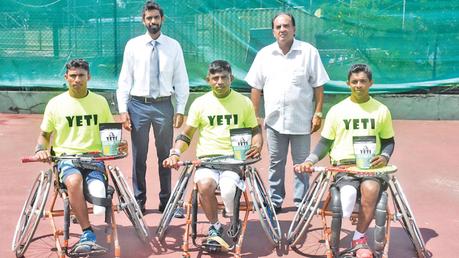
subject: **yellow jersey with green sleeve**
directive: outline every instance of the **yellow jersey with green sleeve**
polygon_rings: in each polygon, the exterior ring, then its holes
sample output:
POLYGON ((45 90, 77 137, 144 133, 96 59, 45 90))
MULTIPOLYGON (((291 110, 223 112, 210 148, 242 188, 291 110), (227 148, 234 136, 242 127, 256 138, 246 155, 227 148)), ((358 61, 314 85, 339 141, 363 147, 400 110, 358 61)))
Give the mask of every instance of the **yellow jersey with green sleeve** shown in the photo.
POLYGON ((355 103, 348 97, 331 108, 327 114, 321 136, 333 141, 330 152, 330 158, 332 162, 344 160, 355 159, 353 141, 353 136, 375 136, 376 140, 376 153, 379 154, 381 149, 380 138, 385 139, 394 137, 394 133, 390 111, 385 105, 370 97, 368 101, 364 103, 355 103))
POLYGON ((219 155, 232 155, 233 153, 230 137, 230 129, 237 128, 254 128, 258 125, 254 109, 250 99, 232 89, 230 94, 224 98, 216 98, 213 93, 209 92, 199 97, 191 104, 188 115, 187 121, 187 125, 198 129, 199 138, 198 139, 196 153, 197 157, 201 157, 219 155))
POLYGON ((42 122, 40 127, 42 131, 52 133, 52 146, 57 155, 65 154, 78 154, 88 152, 101 151, 101 144, 99 130, 99 123, 113 122, 114 120, 106 100, 103 96, 90 92, 83 98, 77 98, 71 97, 67 91, 51 99, 46 106, 42 122))

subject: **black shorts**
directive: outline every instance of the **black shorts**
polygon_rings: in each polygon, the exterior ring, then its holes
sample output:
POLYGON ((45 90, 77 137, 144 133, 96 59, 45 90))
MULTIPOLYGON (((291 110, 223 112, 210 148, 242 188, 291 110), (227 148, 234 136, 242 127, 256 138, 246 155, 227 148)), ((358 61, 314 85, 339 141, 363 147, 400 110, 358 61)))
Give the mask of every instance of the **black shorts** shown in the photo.
POLYGON ((359 191, 360 184, 364 181, 369 180, 377 181, 380 185, 381 191, 385 191, 386 190, 388 186, 387 182, 389 181, 388 176, 380 176, 376 177, 368 176, 363 177, 361 176, 356 176, 350 175, 343 173, 337 173, 339 174, 335 175, 333 185, 339 188, 339 190, 342 186, 348 185, 352 186, 359 191))

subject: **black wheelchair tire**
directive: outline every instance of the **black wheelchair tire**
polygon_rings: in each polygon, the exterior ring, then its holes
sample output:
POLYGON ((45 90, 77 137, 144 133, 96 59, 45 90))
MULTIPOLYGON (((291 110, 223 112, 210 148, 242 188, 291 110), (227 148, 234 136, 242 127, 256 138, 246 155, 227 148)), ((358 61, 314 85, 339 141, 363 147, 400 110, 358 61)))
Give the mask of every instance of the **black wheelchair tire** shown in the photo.
POLYGON ((263 184, 258 172, 255 168, 248 167, 246 171, 246 180, 248 180, 248 184, 250 193, 252 200, 253 205, 255 209, 259 216, 260 222, 264 231, 271 243, 275 246, 279 246, 281 242, 281 236, 282 238, 281 230, 277 216, 274 210, 274 206, 263 184))
POLYGON ((289 228, 287 235, 287 240, 290 245, 296 245, 305 232, 312 219, 316 212, 325 192, 328 188, 330 181, 331 173, 327 172, 321 172, 314 177, 312 185, 309 187, 308 191, 302 200, 297 210, 289 228))
POLYGON ((148 229, 144 220, 142 212, 127 184, 127 183, 121 171, 116 167, 108 166, 112 180, 114 184, 115 190, 118 196, 119 201, 119 205, 129 219, 133 225, 137 235, 142 242, 147 243, 149 234, 148 229))
POLYGON ((47 201, 52 179, 52 173, 51 169, 46 171, 41 171, 35 180, 23 207, 18 221, 16 226, 12 244, 12 249, 17 257, 22 257, 26 251, 37 228, 43 213, 44 207, 47 201))
POLYGON ((192 174, 189 170, 191 169, 194 170, 194 167, 190 166, 186 166, 181 169, 180 175, 169 199, 162 216, 156 230, 156 234, 159 239, 163 240, 168 227, 171 221, 175 211, 179 204, 179 202, 183 202, 183 196, 185 192, 190 178, 192 174))
POLYGON ((389 182, 389 186, 391 191, 395 207, 397 211, 396 213, 396 217, 399 221, 410 239, 416 251, 419 258, 430 257, 428 250, 426 249, 425 242, 420 231, 406 197, 400 184, 394 175, 392 176, 389 182))

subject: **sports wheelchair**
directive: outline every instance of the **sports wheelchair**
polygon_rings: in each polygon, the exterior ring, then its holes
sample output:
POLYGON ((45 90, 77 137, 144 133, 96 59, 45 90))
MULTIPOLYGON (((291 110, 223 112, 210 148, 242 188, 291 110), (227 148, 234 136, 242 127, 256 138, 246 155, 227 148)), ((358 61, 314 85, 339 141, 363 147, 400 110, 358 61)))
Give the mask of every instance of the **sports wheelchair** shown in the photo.
MULTIPOLYGON (((390 235, 390 225, 392 221, 396 221, 400 222, 411 241, 419 258, 430 257, 430 253, 426 248, 424 241, 406 197, 399 182, 394 173, 398 170, 394 165, 390 165, 378 169, 360 170, 355 167, 346 166, 334 167, 312 167, 311 170, 317 173, 307 193, 304 197, 290 226, 287 236, 287 240, 291 247, 295 248, 299 245, 302 238, 306 232, 314 216, 317 215, 320 219, 323 227, 323 231, 318 242, 325 244, 321 247, 314 247, 314 250, 310 250, 314 255, 325 254, 327 258, 338 257, 354 257, 350 248, 340 252, 340 236, 342 216, 340 216, 341 208, 341 204, 339 198, 339 190, 332 183, 334 174, 339 173, 346 173, 355 176, 375 176, 383 178, 388 185, 388 191, 381 192, 381 196, 376 206, 375 217, 374 242, 374 257, 388 257, 388 251, 390 235), (325 200, 322 198, 328 190, 325 200)), ((358 214, 355 209, 350 218, 354 225, 357 222, 358 214)))
MULTIPOLYGON (((56 246, 51 248, 51 251, 55 250, 59 258, 70 257, 81 257, 105 253, 108 250, 103 247, 100 249, 90 253, 81 254, 71 252, 72 248, 69 244, 70 234, 70 222, 74 220, 69 202, 67 191, 62 183, 59 182, 59 174, 56 163, 60 160, 71 160, 74 162, 84 162, 112 160, 126 157, 126 153, 114 156, 103 156, 98 153, 88 153, 90 154, 53 156, 52 160, 54 164, 51 170, 41 171, 34 182, 22 209, 19 219, 16 226, 12 243, 12 250, 17 257, 22 257, 25 253, 30 245, 33 241, 33 237, 41 218, 48 218, 53 231, 52 235, 56 246), (47 210, 45 209, 52 181, 54 181, 54 189, 51 201, 47 210), (55 207, 58 196, 63 199, 63 209, 57 209, 55 207), (57 225, 55 218, 63 215, 64 219, 62 228, 57 225)), ((123 210, 133 225, 138 236, 142 242, 147 243, 149 233, 141 211, 119 168, 108 165, 105 167, 106 189, 106 198, 101 198, 101 200, 91 199, 88 195, 85 182, 84 185, 85 199, 91 203, 97 203, 97 205, 105 206, 106 240, 107 244, 114 244, 114 257, 121 257, 121 252, 118 237, 115 213, 123 210), (114 203, 112 199, 115 192, 117 196, 118 202, 114 203)), ((29 157, 21 159, 23 163, 39 161, 29 157)), ((88 207, 88 213, 93 214, 93 207, 88 207)), ((31 253, 27 255, 35 255, 31 253)))
MULTIPOLYGON (((272 203, 268 195, 257 170, 250 165, 260 160, 258 159, 251 159, 243 161, 233 159, 233 156, 220 156, 215 158, 193 161, 185 161, 180 164, 182 166, 179 179, 169 200, 156 232, 159 239, 163 240, 176 208, 180 206, 184 206, 186 210, 186 226, 183 240, 182 251, 183 249, 182 257, 190 257, 190 248, 189 243, 190 237, 194 246, 205 250, 210 253, 222 251, 233 253, 234 257, 240 257, 244 236, 248 222, 249 212, 256 211, 258 215, 263 229, 273 246, 279 246, 281 241, 281 232, 279 223, 272 203), (183 201, 189 184, 189 180, 192 176, 197 167, 204 167, 222 170, 231 170, 237 172, 246 183, 245 192, 237 188, 235 197, 234 214, 231 218, 230 226, 226 232, 229 241, 219 239, 219 245, 210 245, 206 244, 205 239, 202 243, 198 243, 197 238, 206 236, 198 232, 198 191, 196 183, 186 201, 183 201), (240 210, 244 212, 240 221, 240 210)), ((224 205, 220 200, 218 204, 218 209, 224 211, 224 205)))

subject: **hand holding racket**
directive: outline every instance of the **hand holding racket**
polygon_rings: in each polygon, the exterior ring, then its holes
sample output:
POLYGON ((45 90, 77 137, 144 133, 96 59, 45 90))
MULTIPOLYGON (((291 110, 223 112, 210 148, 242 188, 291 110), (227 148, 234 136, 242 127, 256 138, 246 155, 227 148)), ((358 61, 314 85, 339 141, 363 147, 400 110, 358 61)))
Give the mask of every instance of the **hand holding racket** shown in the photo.
POLYGON ((380 176, 397 172, 397 167, 393 165, 389 165, 382 167, 367 169, 361 169, 355 166, 347 166, 325 167, 315 166, 310 162, 306 162, 304 163, 295 165, 293 169, 297 172, 304 172, 308 173, 317 172, 323 172, 344 173, 351 174, 359 176, 380 176))
POLYGON ((190 161, 181 161, 178 159, 175 160, 174 166, 169 165, 169 161, 165 160, 163 163, 163 167, 171 167, 177 169, 181 166, 188 166, 193 165, 197 167, 204 167, 221 170, 233 170, 242 166, 249 165, 257 162, 261 159, 260 157, 241 160, 236 159, 231 155, 229 156, 219 156, 211 158, 201 159, 190 161))
MULTIPOLYGON (((73 155, 49 156, 49 161, 50 159, 53 163, 54 162, 61 160, 72 160, 93 161, 99 161, 110 160, 119 159, 123 158, 127 156, 127 153, 123 152, 116 155, 112 155, 108 156, 103 155, 99 152, 92 152, 90 153, 81 154, 73 155)), ((22 156, 21 161, 22 163, 37 162, 44 162, 41 158, 36 155, 33 156, 23 157, 22 156)))

